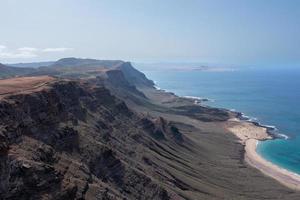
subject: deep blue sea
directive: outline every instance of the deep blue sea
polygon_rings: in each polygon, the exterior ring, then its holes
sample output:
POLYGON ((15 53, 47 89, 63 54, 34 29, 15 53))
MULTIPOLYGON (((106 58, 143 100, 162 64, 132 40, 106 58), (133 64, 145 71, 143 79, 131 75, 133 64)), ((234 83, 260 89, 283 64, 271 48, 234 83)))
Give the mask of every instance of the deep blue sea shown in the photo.
POLYGON ((157 86, 168 91, 171 91, 181 96, 193 96, 206 98, 214 100, 206 104, 216 107, 221 107, 229 109, 234 109, 258 121, 262 124, 276 126, 278 133, 287 135, 289 139, 277 139, 259 143, 257 151, 266 159, 280 166, 296 173, 300 174, 300 69, 267 69, 263 70, 259 69, 243 69, 235 71, 225 71, 221 72, 205 71, 200 71, 158 70, 145 70, 141 69, 148 77, 156 82, 157 86))

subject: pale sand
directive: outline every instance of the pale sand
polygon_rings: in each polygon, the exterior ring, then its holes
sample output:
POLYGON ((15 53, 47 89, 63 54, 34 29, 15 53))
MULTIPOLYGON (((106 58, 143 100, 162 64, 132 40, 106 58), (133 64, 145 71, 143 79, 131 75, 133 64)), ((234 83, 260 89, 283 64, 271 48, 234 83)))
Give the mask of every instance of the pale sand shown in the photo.
POLYGON ((230 119, 227 123, 227 129, 228 129, 232 132, 239 138, 241 143, 244 144, 248 139, 253 138, 258 140, 262 140, 271 139, 273 138, 267 133, 267 128, 257 126, 250 122, 240 121, 239 119, 233 118, 234 119, 230 119))
POLYGON ((230 119, 227 124, 227 129, 233 133, 239 138, 241 143, 245 145, 245 159, 247 163, 256 168, 266 175, 271 177, 275 179, 284 185, 292 189, 296 190, 300 190, 300 175, 294 173, 280 167, 266 160, 257 153, 256 150, 257 145, 260 140, 271 139, 267 132, 266 128, 256 126, 249 122, 243 122, 236 119, 230 119))

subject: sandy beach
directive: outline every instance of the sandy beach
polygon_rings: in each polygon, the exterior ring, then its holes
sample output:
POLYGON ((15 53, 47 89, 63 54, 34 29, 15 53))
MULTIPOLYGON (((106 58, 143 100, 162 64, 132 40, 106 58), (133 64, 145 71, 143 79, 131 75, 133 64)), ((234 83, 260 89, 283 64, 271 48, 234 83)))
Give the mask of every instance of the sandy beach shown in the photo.
POLYGON ((266 175, 271 177, 275 179, 284 185, 292 189, 296 190, 300 190, 300 175, 294 173, 280 167, 266 160, 256 152, 256 148, 259 141, 273 138, 267 133, 267 129, 263 127, 259 127, 249 122, 244 122, 234 118, 234 119, 229 120, 227 125, 227 129, 236 135, 239 139, 241 143, 245 145, 245 159, 247 163, 256 168, 266 175))

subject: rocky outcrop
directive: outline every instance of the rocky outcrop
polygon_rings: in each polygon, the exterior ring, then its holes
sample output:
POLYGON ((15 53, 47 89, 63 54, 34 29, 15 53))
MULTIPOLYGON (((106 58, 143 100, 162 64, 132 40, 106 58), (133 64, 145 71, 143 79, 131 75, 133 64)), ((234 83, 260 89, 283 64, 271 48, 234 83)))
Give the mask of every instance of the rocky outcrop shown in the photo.
POLYGON ((141 72, 137 70, 132 66, 130 62, 126 62, 119 64, 116 68, 121 70, 124 74, 126 78, 131 84, 136 86, 139 87, 147 87, 154 88, 154 82, 151 80, 147 79, 147 77, 141 72))
POLYGON ((152 137, 160 141, 165 140, 170 141, 174 141, 179 143, 184 141, 183 135, 180 132, 177 127, 172 124, 172 122, 168 122, 168 121, 161 117, 160 117, 156 119, 150 119, 145 117, 140 120, 138 124, 140 125, 142 129, 149 133, 151 136, 152 137))
POLYGON ((125 77, 124 72, 123 72, 120 70, 110 70, 106 72, 107 76, 107 81, 106 79, 107 84, 108 84, 115 88, 113 89, 118 89, 120 90, 119 93, 122 92, 126 92, 126 91, 144 98, 146 98, 146 97, 141 91, 137 90, 136 86, 128 81, 126 80, 131 80, 126 78, 125 77))
POLYGON ((161 137, 152 137, 160 133, 166 142, 170 138, 169 134, 180 134, 178 130, 171 126, 164 119, 150 120, 141 117, 133 112, 120 100, 111 95, 105 87, 92 87, 88 84, 81 84, 70 81, 55 81, 51 86, 40 91, 27 94, 17 94, 6 97, 0 102, 0 194, 0 199, 162 199, 179 198, 169 187, 165 187, 146 172, 149 166, 143 160, 141 152, 147 153, 153 151, 152 143, 160 143, 161 137), (136 138, 144 141, 140 144, 136 138))

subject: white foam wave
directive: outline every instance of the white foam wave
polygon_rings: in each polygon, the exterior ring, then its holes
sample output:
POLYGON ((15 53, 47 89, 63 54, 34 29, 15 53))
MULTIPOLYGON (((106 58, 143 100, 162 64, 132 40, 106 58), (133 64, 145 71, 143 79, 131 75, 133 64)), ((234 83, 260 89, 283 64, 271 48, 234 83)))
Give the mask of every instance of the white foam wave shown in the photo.
POLYGON ((154 88, 161 91, 165 91, 156 85, 154 85, 154 88))
POLYGON ((280 133, 276 134, 281 138, 285 139, 285 140, 289 139, 289 136, 288 136, 284 134, 278 134, 280 133))
POLYGON ((278 131, 277 127, 273 125, 269 125, 261 124, 261 126, 263 126, 267 128, 271 129, 275 131, 278 131))
POLYGON ((184 98, 186 98, 198 100, 203 100, 203 98, 194 96, 184 96, 184 98))
POLYGON ((204 101, 215 102, 215 100, 207 98, 200 97, 194 96, 184 96, 182 97, 187 98, 200 101, 204 101))
POLYGON ((161 90, 161 88, 155 85, 154 84, 155 89, 160 90, 161 90))
MULTIPOLYGON (((285 140, 289 139, 289 136, 286 135, 281 133, 278 133, 278 128, 276 126, 272 125, 261 124, 259 123, 257 118, 248 116, 248 115, 243 114, 245 113, 241 113, 241 115, 242 119, 250 122, 254 122, 258 123, 259 126, 265 127, 272 130, 273 134, 277 135, 279 139, 280 138, 285 139, 285 140)), ((235 109, 230 109, 233 110, 235 111, 235 109)))
POLYGON ((241 113, 241 115, 242 119, 250 122, 258 122, 258 119, 254 117, 249 116, 243 113, 241 113))
POLYGON ((250 117, 248 121, 253 122, 257 122, 258 120, 258 119, 254 117, 250 117))

